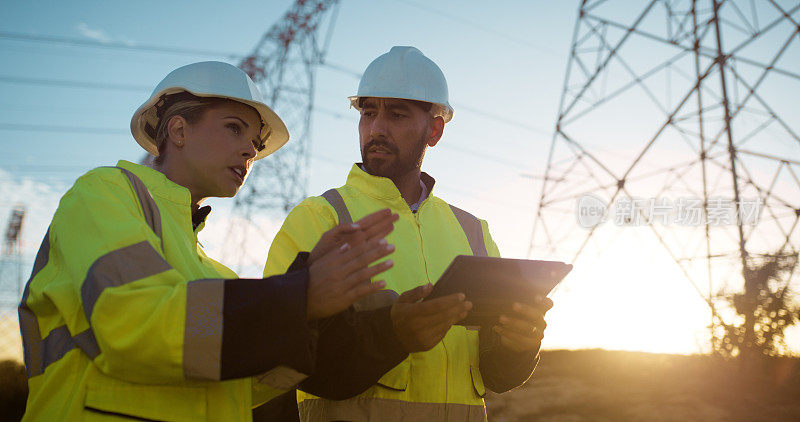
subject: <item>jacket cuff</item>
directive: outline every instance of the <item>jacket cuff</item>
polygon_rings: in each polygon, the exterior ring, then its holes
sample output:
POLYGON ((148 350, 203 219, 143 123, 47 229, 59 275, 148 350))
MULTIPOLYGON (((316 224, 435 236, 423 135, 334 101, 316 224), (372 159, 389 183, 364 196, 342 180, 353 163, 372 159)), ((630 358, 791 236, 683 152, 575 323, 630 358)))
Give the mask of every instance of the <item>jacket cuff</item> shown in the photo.
POLYGON ((287 273, 301 270, 309 267, 308 260, 310 253, 308 252, 298 252, 298 253, 295 259, 292 263, 287 270, 287 273))
POLYGON ((262 373, 282 364, 305 374, 313 373, 318 332, 307 321, 306 316, 308 277, 308 269, 303 269, 263 279, 238 279, 226 280, 224 290, 223 327, 223 340, 221 358, 221 379, 241 378, 262 373))
POLYGON ((387 363, 393 363, 392 368, 404 360, 409 355, 404 349, 396 335, 391 318, 391 306, 387 306, 374 310, 371 318, 373 331, 375 336, 378 355, 382 357, 387 363))

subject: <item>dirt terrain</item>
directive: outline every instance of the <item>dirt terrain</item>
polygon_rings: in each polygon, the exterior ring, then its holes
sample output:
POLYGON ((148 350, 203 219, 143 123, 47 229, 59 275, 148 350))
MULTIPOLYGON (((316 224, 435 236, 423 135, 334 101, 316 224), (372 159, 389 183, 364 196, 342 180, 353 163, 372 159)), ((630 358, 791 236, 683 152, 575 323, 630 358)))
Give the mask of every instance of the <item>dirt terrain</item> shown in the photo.
POLYGON ((490 422, 528 421, 567 422, 590 421, 705 421, 800 421, 800 359, 794 358, 775 359, 761 364, 756 368, 745 368, 737 361, 725 361, 707 356, 688 356, 593 350, 575 351, 545 351, 533 377, 524 385, 502 395, 490 394, 486 396, 490 422))

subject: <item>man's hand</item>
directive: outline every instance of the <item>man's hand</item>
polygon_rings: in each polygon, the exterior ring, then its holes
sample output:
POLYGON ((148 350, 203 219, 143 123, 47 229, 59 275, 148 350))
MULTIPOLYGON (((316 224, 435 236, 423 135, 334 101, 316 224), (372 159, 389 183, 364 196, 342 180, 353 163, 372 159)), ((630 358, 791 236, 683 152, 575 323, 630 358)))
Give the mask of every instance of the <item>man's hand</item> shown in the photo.
POLYGON ((515 352, 535 351, 540 348, 543 336, 543 332, 547 325, 544 319, 545 313, 553 307, 553 302, 548 298, 539 296, 537 298, 534 306, 525 305, 520 303, 514 303, 512 307, 514 313, 512 316, 502 315, 499 320, 500 324, 493 327, 493 330, 499 334, 501 338, 501 344, 505 347, 515 352))
POLYGON ((356 301, 381 289, 386 285, 384 281, 370 283, 370 278, 391 268, 393 263, 390 259, 372 266, 368 266, 373 262, 394 252, 394 246, 389 244, 382 238, 375 238, 356 247, 352 247, 346 243, 317 259, 309 268, 309 282, 307 292, 307 316, 309 320, 331 316, 346 309, 356 301))
POLYGON ((393 229, 393 223, 398 220, 399 214, 394 214, 388 209, 383 209, 364 217, 355 223, 345 224, 340 224, 332 229, 324 233, 311 252, 308 260, 309 264, 313 264, 318 259, 335 249, 345 244, 355 247, 372 240, 382 238, 388 235, 393 229))
POLYGON ((472 303, 465 300, 465 295, 461 293, 451 295, 424 302, 419 301, 432 291, 433 286, 429 283, 402 293, 392 307, 390 313, 396 336, 406 352, 410 353, 429 350, 441 341, 453 324, 466 317, 467 313, 472 307, 472 303))

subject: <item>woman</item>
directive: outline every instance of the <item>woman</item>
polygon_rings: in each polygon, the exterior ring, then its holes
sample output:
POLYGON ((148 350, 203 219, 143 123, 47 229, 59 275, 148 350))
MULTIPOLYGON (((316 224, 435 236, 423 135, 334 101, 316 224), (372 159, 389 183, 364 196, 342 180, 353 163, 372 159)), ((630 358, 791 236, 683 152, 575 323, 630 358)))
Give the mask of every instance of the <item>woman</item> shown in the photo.
POLYGON ((135 113, 130 126, 136 141, 156 158, 153 169, 121 160, 116 167, 97 168, 81 177, 62 199, 39 251, 19 310, 30 389, 25 420, 89 420, 114 418, 156 420, 250 420, 251 407, 289 387, 313 370, 316 332, 314 320, 341 312, 358 299, 383 287, 383 282, 369 283, 370 278, 390 268, 391 260, 368 267, 394 249, 384 239, 396 217, 387 211, 378 212, 353 225, 338 227, 326 233, 311 253, 300 253, 286 274, 264 279, 239 279, 234 273, 205 255, 196 241, 210 208, 201 206, 206 197, 233 197, 241 187, 253 162, 274 152, 289 140, 284 122, 264 103, 251 79, 238 68, 221 62, 201 62, 175 69, 156 88, 152 96, 135 113))

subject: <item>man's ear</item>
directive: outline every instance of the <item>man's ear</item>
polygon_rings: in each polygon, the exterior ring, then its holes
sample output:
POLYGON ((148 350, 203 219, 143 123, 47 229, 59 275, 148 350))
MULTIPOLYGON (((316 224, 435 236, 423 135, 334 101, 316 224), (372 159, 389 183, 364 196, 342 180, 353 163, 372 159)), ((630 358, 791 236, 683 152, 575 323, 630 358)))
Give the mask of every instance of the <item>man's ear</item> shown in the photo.
POLYGON ((427 145, 430 147, 434 147, 440 140, 443 134, 444 124, 445 126, 444 119, 440 116, 436 116, 432 121, 429 130, 427 140, 427 145))
POLYGON ((177 115, 179 116, 173 116, 167 124, 167 130, 168 136, 167 141, 171 143, 179 148, 185 144, 186 140, 186 134, 187 122, 184 117, 177 115))

